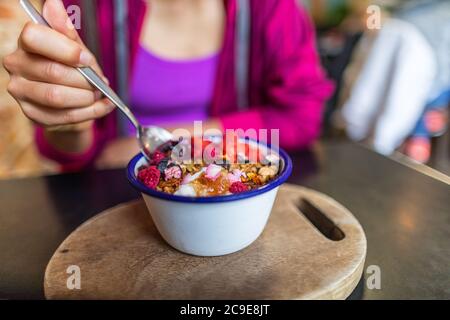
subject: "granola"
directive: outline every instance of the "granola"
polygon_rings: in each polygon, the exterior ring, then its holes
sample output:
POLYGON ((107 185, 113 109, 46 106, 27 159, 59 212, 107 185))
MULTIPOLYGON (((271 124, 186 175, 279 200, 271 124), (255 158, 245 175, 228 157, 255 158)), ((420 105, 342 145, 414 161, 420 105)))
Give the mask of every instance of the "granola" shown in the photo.
MULTIPOLYGON (((150 156, 149 164, 138 169, 138 180, 150 188, 158 191, 176 195, 194 197, 205 197, 236 194, 261 188, 277 177, 280 170, 280 159, 278 155, 271 154, 267 155, 258 150, 256 161, 249 161, 251 148, 246 145, 243 153, 239 153, 236 148, 224 147, 225 151, 218 152, 223 149, 223 145, 219 146, 209 142, 202 141, 202 159, 181 159, 174 157, 174 153, 181 154, 179 146, 180 142, 174 142, 164 146, 150 156), (212 157, 205 159, 205 153, 212 157)), ((197 154, 190 149, 184 150, 185 154, 193 155, 197 154)), ((193 140, 188 146, 193 147, 193 140)))

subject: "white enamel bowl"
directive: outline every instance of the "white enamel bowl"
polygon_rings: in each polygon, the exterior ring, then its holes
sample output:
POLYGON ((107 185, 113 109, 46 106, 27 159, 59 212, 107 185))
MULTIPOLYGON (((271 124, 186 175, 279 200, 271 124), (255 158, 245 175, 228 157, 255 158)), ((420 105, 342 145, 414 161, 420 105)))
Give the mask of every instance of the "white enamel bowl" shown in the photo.
MULTIPOLYGON (((234 195, 214 197, 203 197, 197 198, 177 196, 152 190, 137 180, 138 169, 143 165, 147 164, 146 159, 140 154, 133 158, 127 167, 128 179, 135 188, 141 192, 153 220, 162 237, 174 248, 185 253, 198 256, 220 256, 236 252, 245 248, 255 241, 263 232, 269 217, 279 188, 288 178, 292 171, 292 163, 290 157, 282 150, 278 151, 281 160, 280 175, 274 180, 260 189, 234 195)), ((257 142, 249 141, 248 143, 257 145, 257 142)))

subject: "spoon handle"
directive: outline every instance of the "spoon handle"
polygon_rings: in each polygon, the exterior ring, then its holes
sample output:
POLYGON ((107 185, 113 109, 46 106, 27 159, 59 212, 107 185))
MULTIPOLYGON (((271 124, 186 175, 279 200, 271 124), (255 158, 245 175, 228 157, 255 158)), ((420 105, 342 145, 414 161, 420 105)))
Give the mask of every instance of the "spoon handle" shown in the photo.
MULTIPOLYGON (((139 123, 133 114, 128 107, 120 98, 102 79, 91 67, 79 67, 75 69, 77 69, 83 76, 87 81, 97 89, 104 95, 122 111, 124 115, 128 118, 137 129, 141 128, 140 127, 139 123)), ((45 19, 28 0, 20 0, 21 5, 34 23, 46 26, 52 28, 45 19)))

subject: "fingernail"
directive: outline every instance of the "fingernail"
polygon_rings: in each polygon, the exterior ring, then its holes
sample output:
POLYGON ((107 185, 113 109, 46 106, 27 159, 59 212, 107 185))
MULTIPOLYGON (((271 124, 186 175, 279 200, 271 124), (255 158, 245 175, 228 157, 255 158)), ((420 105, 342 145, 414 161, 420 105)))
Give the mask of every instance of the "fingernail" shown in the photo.
POLYGON ((100 100, 102 97, 102 93, 99 91, 95 91, 94 93, 95 101, 100 100))
POLYGON ((107 110, 111 111, 114 110, 116 106, 112 103, 113 102, 108 101, 107 106, 107 110))
POLYGON ((80 55, 80 57, 79 61, 82 66, 89 66, 91 63, 93 59, 91 54, 88 52, 84 50, 83 50, 80 55))
POLYGON ((116 106, 107 98, 105 98, 102 100, 104 104, 107 109, 112 109, 116 106))

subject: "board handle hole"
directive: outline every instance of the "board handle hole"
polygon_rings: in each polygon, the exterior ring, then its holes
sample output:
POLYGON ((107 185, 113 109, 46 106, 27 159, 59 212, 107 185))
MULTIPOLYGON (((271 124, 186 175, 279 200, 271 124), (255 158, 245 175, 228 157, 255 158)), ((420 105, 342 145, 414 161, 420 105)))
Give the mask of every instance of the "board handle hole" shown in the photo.
POLYGON ((343 231, 327 216, 325 214, 306 198, 301 198, 298 204, 298 208, 301 214, 311 222, 317 230, 330 240, 335 241, 340 241, 344 239, 345 235, 343 231))

